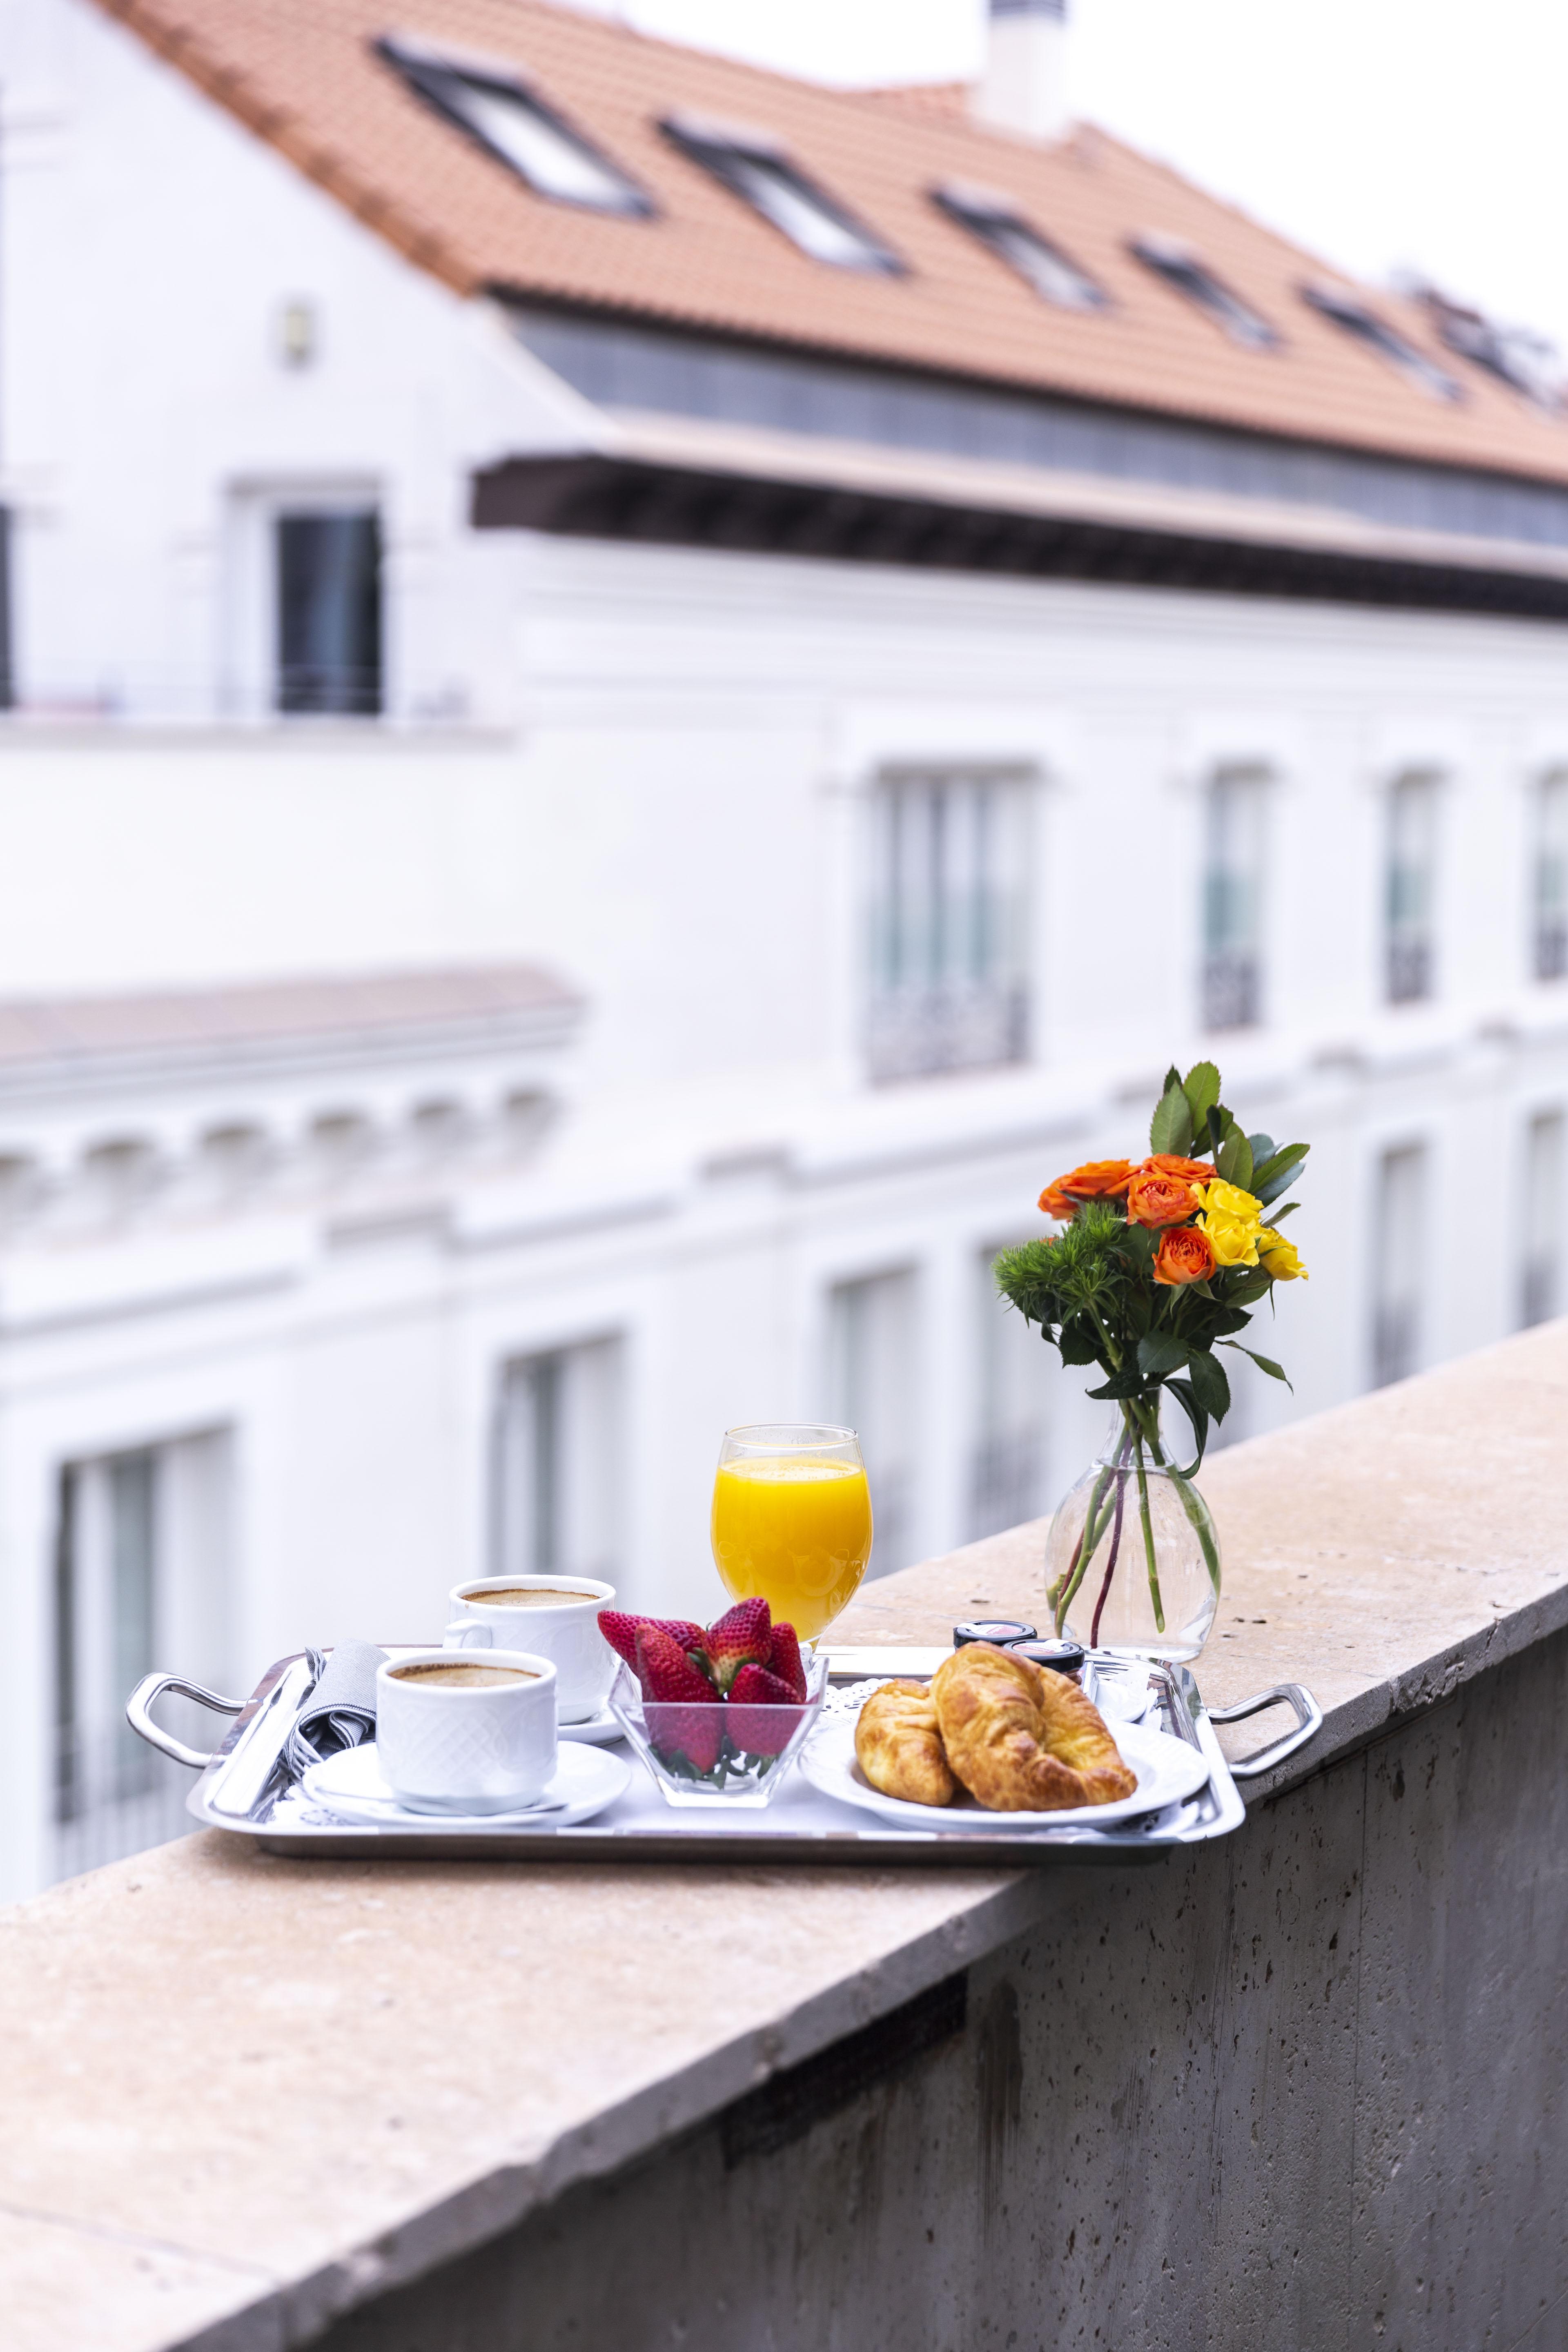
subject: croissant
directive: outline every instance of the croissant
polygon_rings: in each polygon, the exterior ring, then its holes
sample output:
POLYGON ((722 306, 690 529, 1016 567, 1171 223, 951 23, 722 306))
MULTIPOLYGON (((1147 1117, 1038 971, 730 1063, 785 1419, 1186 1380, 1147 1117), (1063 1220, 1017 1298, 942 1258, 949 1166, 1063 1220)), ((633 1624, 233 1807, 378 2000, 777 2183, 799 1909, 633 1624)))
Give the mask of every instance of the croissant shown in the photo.
POLYGON ((1055 1811, 1108 1802, 1134 1793, 1137 1778, 1123 1762, 1104 1720, 1081 1690, 1068 1678, 990 1644, 975 1642, 955 1651, 936 1672, 930 1688, 948 1766, 981 1805, 995 1811, 1055 1811))
POLYGON ((950 1803, 957 1787, 946 1759, 930 1690, 926 1684, 896 1679, 881 1685, 866 1702, 858 1719, 855 1740, 857 1757, 868 1781, 883 1794, 936 1807, 950 1803))

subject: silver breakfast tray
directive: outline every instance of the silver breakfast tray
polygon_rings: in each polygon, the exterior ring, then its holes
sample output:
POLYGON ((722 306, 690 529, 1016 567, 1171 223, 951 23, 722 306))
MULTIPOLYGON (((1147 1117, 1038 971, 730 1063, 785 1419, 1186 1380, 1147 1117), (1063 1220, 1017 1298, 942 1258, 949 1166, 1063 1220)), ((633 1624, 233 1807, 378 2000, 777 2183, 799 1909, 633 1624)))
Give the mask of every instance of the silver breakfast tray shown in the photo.
MULTIPOLYGON (((187 1808, 202 1824, 247 1837, 270 1853, 321 1859, 406 1858, 537 1861, 910 1864, 966 1867, 1039 1863, 1066 1855, 1076 1861, 1151 1859, 1170 1849, 1226 1835, 1246 1818, 1236 1780, 1265 1772, 1314 1736, 1323 1718, 1315 1700, 1300 1684, 1282 1684, 1229 1708, 1209 1710, 1186 1666, 1160 1664, 1148 1668, 1149 1720, 1198 1748, 1209 1763, 1209 1781, 1195 1796, 1156 1813, 1100 1830, 1085 1825, 1010 1832, 999 1814, 994 1830, 903 1829, 824 1795, 795 1771, 766 1810, 675 1810, 667 1804, 639 1765, 625 1794, 592 1822, 563 1829, 519 1825, 479 1831, 431 1831, 412 1823, 369 1827, 335 1823, 283 1782, 277 1766, 289 1730, 312 1685, 308 1656, 301 1652, 276 1662, 244 1702, 226 1699, 171 1674, 149 1674, 127 1702, 128 1720, 159 1751, 201 1772, 187 1808), (154 1722, 149 1710, 170 1690, 236 1719, 221 1745, 209 1755, 184 1746, 154 1722), (1295 1728, 1244 1760, 1227 1763, 1213 1727, 1278 1705, 1293 1709, 1295 1728)), ((922 1653, 889 1651, 836 1654, 829 1682, 841 1685, 875 1675, 931 1670, 922 1653)), ((387 1644, 393 1658, 413 1645, 387 1644)))

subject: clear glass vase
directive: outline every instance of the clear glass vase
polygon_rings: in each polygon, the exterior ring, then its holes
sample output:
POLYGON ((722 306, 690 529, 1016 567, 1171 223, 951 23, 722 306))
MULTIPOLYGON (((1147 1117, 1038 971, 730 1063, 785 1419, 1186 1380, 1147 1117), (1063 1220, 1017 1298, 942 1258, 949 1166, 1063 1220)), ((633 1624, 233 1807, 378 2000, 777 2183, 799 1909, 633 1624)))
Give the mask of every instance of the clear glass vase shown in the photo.
POLYGON ((1185 1459, 1173 1431, 1169 1441, 1156 1405, 1130 1403, 1116 1408, 1105 1445, 1053 1515, 1046 1543, 1047 1601, 1056 1633, 1127 1659, 1189 1661, 1199 1655, 1217 1611, 1221 1580, 1219 1542, 1205 1502, 1182 1469, 1185 1459))

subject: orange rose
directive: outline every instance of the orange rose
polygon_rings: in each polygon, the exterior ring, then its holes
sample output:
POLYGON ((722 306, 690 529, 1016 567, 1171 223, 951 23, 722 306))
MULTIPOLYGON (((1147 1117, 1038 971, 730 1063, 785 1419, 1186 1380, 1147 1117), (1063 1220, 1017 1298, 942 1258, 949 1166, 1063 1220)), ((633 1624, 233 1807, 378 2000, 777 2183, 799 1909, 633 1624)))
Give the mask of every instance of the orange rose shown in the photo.
POLYGON ((1127 1196, 1128 1220, 1153 1229, 1176 1224, 1194 1214, 1200 1204, 1190 1181, 1173 1175, 1140 1170, 1131 1177, 1127 1196))
POLYGON ((1177 1286, 1207 1279, 1215 1269, 1215 1252, 1206 1234, 1194 1226, 1174 1228, 1163 1234, 1153 1264, 1153 1280, 1167 1286, 1177 1286))
POLYGON ((1146 1159, 1136 1172, 1158 1172, 1191 1182, 1206 1183, 1214 1180, 1215 1171, 1209 1162, 1193 1160, 1173 1154, 1154 1154, 1146 1159))
POLYGON ((1120 1198, 1125 1194, 1133 1171, 1131 1163, 1123 1159, 1086 1164, 1054 1181, 1052 1189, 1079 1200, 1120 1198))
POLYGON ((1046 1188, 1039 1197, 1038 1206, 1042 1212, 1061 1222, 1069 1222, 1076 1213, 1078 1203, 1059 1189, 1059 1184, 1054 1183, 1046 1188))

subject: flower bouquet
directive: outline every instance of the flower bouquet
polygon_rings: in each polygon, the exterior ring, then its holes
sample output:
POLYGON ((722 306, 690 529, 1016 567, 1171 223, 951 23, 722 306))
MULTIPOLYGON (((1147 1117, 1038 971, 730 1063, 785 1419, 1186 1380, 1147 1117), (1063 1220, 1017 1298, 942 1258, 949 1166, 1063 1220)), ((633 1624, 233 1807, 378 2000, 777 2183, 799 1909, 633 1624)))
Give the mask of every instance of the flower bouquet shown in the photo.
POLYGON ((1183 1078, 1173 1067, 1151 1123, 1149 1158, 1091 1162, 1047 1184, 1039 1203, 1065 1230, 1001 1254, 994 1270, 999 1289, 1071 1366, 1099 1365, 1106 1379, 1088 1393, 1115 1405, 1110 1437, 1100 1456, 1056 1512, 1047 1539, 1047 1600, 1058 1633, 1134 1656, 1195 1657, 1213 1622, 1220 1585, 1219 1547, 1206 1506, 1193 1483, 1211 1429, 1231 1408, 1230 1383, 1215 1349, 1237 1349, 1273 1379, 1287 1381, 1281 1366, 1236 1338, 1277 1285, 1307 1276, 1294 1246, 1279 1230, 1298 1203, 1273 1206, 1301 1168, 1309 1147, 1244 1131, 1221 1100, 1221 1076, 1213 1063, 1200 1062, 1183 1078), (1130 1496, 1135 1511, 1143 1574, 1121 1569, 1130 1496), (1178 1408, 1193 1444, 1174 1445, 1161 1415, 1166 1400, 1178 1408))

